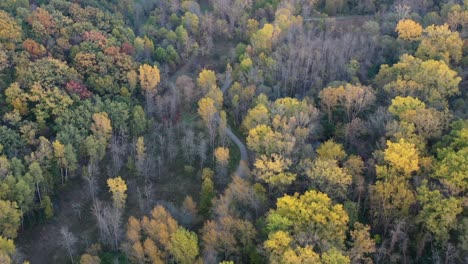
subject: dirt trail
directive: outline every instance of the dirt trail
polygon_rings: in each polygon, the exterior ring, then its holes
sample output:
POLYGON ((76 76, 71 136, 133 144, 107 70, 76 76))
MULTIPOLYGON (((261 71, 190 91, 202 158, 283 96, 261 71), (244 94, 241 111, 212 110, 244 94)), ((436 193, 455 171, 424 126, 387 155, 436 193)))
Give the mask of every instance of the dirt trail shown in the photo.
MULTIPOLYGON (((239 149, 241 156, 238 167, 236 171, 236 174, 241 177, 246 177, 248 172, 248 163, 249 165, 248 154, 247 149, 245 145, 232 131, 228 126, 224 130, 227 136, 236 144, 239 149)), ((224 83, 221 89, 224 95, 226 92, 230 87, 233 81, 229 76, 224 82, 224 83)), ((217 118, 219 121, 219 114, 217 114, 217 118)))

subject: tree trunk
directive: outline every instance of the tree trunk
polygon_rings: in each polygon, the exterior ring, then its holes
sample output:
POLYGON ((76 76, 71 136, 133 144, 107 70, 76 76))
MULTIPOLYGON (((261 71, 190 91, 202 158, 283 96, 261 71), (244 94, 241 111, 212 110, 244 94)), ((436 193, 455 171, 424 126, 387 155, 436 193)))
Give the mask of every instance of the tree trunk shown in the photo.
POLYGON ((36 188, 38 195, 38 197, 41 204, 42 198, 41 200, 41 195, 40 191, 39 184, 40 183, 36 182, 36 188))

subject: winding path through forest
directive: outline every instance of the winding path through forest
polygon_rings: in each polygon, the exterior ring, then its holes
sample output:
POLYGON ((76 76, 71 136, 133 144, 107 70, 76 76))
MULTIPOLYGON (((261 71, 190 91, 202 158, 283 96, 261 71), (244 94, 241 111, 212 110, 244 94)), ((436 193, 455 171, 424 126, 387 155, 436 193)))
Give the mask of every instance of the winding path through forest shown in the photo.
MULTIPOLYGON (((236 144, 239 149, 241 156, 238 167, 236 171, 236 174, 241 177, 246 177, 248 172, 248 154, 247 149, 245 145, 232 131, 228 126, 224 130, 227 136, 236 144)), ((224 82, 224 83, 221 89, 222 90, 224 96, 225 93, 230 87, 232 83, 232 80, 229 75, 224 82)), ((219 114, 216 115, 219 117, 219 114)))

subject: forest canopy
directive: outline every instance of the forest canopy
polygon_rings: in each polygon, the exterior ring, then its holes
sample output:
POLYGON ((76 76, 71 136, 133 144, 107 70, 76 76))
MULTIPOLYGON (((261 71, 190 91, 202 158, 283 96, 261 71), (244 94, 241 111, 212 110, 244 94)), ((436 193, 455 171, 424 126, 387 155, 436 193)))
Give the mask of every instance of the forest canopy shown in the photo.
POLYGON ((288 264, 305 263, 468 263, 468 0, 179 0, 1 0, 0 5, 0 213, 0 263, 78 263, 82 264, 141 263, 219 264, 256 263, 288 264))

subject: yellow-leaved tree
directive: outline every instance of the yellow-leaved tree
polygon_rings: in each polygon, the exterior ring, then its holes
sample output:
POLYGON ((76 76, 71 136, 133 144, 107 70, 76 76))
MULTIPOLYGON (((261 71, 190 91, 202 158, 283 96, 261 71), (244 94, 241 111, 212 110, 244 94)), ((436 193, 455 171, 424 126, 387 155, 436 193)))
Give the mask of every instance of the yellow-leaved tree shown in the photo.
POLYGON ((400 39, 411 41, 419 40, 421 38, 423 31, 423 29, 421 25, 413 20, 409 19, 404 19, 399 21, 396 27, 395 31, 398 32, 398 35, 400 39))
POLYGON ((125 207, 125 203, 127 195, 126 193, 127 189, 127 186, 124 180, 119 176, 115 178, 108 178, 107 182, 109 189, 112 194, 113 203, 114 207, 118 209, 122 209, 125 207))
POLYGON ((157 66, 151 66, 147 64, 144 64, 140 66, 139 71, 139 77, 141 86, 144 91, 150 93, 155 93, 157 85, 160 83, 160 72, 157 66))
POLYGON ((387 141, 387 148, 384 152, 384 160, 390 163, 390 165, 398 171, 402 173, 406 176, 410 176, 414 172, 419 170, 419 153, 415 145, 415 144, 410 143, 403 139, 400 139, 399 142, 395 142, 387 141))

